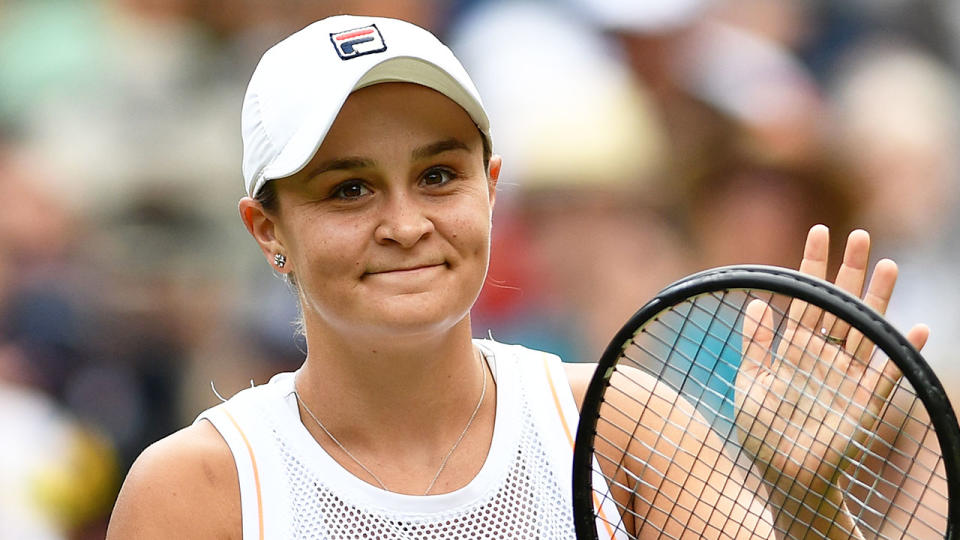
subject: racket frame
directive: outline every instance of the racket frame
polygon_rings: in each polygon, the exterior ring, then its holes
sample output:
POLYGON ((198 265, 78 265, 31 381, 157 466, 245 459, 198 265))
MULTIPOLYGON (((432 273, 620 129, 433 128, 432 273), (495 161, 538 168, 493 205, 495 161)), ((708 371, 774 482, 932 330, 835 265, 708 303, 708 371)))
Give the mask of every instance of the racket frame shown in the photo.
POLYGON ((646 325, 667 309, 694 297, 713 292, 756 289, 787 295, 830 312, 842 319, 885 352, 901 371, 925 406, 929 404, 939 405, 935 411, 928 410, 941 449, 948 489, 947 540, 957 539, 960 517, 960 426, 943 386, 922 356, 884 317, 851 294, 824 280, 790 269, 761 265, 736 265, 709 269, 686 277, 668 286, 637 311, 615 335, 604 351, 585 394, 575 440, 572 481, 575 532, 578 540, 599 540, 593 503, 593 473, 594 457, 592 441, 595 434, 604 394, 623 351, 646 325), (591 508, 589 513, 580 510, 591 508))

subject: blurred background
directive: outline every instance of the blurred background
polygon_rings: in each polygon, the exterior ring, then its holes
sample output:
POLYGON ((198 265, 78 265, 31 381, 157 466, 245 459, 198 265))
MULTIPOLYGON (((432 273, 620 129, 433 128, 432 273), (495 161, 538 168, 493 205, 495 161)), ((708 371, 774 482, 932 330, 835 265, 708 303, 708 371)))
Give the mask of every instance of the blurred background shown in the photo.
POLYGON ((234 0, 0 0, 0 440, 0 539, 100 539, 122 477, 142 448, 192 421, 201 410, 278 371, 295 369, 303 359, 302 344, 294 339, 295 297, 271 271, 238 219, 236 204, 241 195, 239 112, 245 85, 261 53, 279 39, 320 17, 347 12, 396 16, 430 28, 451 46, 474 76, 492 118, 494 150, 504 156, 488 283, 474 313, 475 333, 552 351, 571 361, 593 361, 622 322, 664 285, 696 270, 735 262, 797 266, 806 229, 818 222, 832 227, 835 269, 846 233, 861 226, 874 234, 873 260, 891 256, 902 268, 889 316, 900 329, 920 320, 933 328, 926 355, 950 389, 960 383, 960 287, 956 282, 960 263, 960 4, 952 0, 539 0, 234 0))

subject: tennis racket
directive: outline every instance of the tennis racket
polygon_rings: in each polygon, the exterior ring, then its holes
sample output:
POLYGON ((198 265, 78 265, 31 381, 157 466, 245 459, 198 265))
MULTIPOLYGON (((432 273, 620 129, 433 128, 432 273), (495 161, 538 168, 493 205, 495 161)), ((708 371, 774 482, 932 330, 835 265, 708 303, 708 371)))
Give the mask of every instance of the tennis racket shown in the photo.
POLYGON ((672 284, 634 314, 607 346, 585 395, 575 445, 573 477, 574 516, 577 538, 825 538, 959 538, 960 514, 960 427, 942 386, 916 349, 875 311, 850 294, 825 281, 791 270, 761 266, 737 266, 707 270, 672 284))

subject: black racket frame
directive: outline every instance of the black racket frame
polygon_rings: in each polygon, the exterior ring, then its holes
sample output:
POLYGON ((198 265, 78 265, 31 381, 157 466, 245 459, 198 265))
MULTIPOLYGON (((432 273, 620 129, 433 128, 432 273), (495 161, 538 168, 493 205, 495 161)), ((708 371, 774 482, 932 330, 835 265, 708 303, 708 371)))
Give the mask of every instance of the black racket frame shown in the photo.
POLYGON ((942 451, 948 487, 948 508, 946 540, 956 540, 960 524, 960 426, 943 386, 919 352, 881 315, 854 296, 826 281, 791 269, 760 265, 738 265, 709 269, 686 277, 668 286, 635 313, 612 339, 602 355, 585 395, 575 441, 572 482, 575 530, 578 540, 599 540, 593 508, 593 457, 592 440, 595 433, 604 393, 623 350, 641 328, 667 309, 702 294, 732 290, 757 289, 791 296, 839 316, 885 352, 900 369, 928 410, 942 451))

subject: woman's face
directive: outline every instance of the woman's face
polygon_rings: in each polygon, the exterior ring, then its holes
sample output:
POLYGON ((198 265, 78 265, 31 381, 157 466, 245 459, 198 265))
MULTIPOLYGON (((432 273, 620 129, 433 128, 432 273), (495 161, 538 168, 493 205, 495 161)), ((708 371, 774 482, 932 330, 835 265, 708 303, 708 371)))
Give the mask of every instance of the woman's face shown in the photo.
POLYGON ((482 137, 467 113, 450 99, 426 87, 404 83, 383 83, 356 91, 347 100, 312 162, 295 176, 276 181, 279 211, 271 217, 278 249, 288 257, 284 270, 295 272, 308 332, 355 334, 362 337, 436 334, 464 321, 479 294, 488 266, 491 218, 499 160, 492 161, 489 180, 483 162, 482 137))

